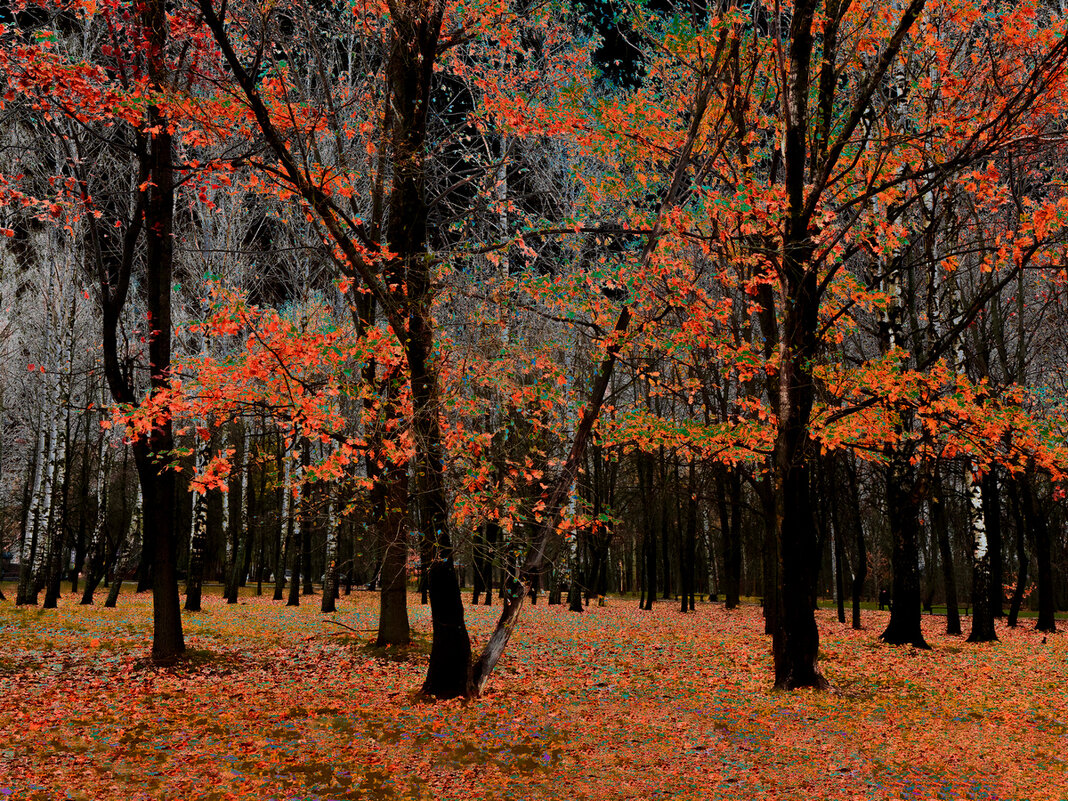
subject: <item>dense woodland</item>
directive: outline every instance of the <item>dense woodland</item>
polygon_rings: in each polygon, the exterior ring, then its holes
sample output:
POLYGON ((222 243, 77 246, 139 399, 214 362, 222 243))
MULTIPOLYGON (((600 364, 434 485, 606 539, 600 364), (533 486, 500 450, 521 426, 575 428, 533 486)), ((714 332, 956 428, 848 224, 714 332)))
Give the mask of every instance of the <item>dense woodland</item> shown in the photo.
POLYGON ((1066 388, 1068 305, 1068 30, 1060 6, 1047 2, 796 0, 791 4, 484 0, 97 1, 4 0, 0 8, 0 441, 2 548, 22 606, 109 586, 113 605, 125 579, 154 594, 154 659, 165 665, 183 653, 182 622, 218 584, 233 603, 248 584, 282 603, 333 606, 339 593, 380 592, 379 644, 409 641, 408 587, 433 608, 433 643, 424 691, 441 698, 481 693, 526 603, 564 604, 574 614, 611 593, 701 614, 694 600, 761 600, 779 687, 823 686, 813 610, 818 598, 837 603, 839 620, 862 626, 861 603, 888 596, 893 606, 883 641, 924 647, 922 611, 945 610, 947 631, 991 641, 995 618, 1054 632, 1056 610, 1068 608, 1066 388), (481 653, 473 652, 463 613, 469 604, 500 605, 502 617, 481 653))

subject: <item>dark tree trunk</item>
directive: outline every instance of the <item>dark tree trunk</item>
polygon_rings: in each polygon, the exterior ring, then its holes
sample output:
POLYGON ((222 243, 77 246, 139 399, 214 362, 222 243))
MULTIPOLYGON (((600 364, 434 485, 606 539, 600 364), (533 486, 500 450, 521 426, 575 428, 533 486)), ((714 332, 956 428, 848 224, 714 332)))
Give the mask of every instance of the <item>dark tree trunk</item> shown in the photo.
MULTIPOLYGON (((301 593, 301 566, 303 562, 302 552, 305 546, 306 539, 303 534, 303 530, 307 524, 305 513, 305 502, 307 487, 301 484, 295 498, 290 502, 294 504, 291 512, 292 528, 291 562, 290 569, 291 574, 287 606, 299 606, 301 593)), ((303 447, 303 461, 307 463, 309 454, 306 442, 303 447)), ((303 482, 303 473, 300 477, 303 482)))
POLYGON ((810 461, 814 452, 808 430, 814 397, 814 383, 811 371, 816 352, 820 295, 818 274, 811 262, 814 249, 806 205, 809 118, 808 103, 811 88, 812 24, 816 3, 800 2, 795 6, 788 39, 789 86, 783 97, 784 119, 782 142, 783 181, 787 209, 777 276, 785 298, 780 335, 780 358, 774 398, 777 420, 771 467, 777 549, 778 592, 774 602, 773 652, 776 688, 825 687, 826 683, 818 668, 819 635, 814 616, 817 546, 811 498, 810 461))
POLYGON ((674 529, 670 522, 670 496, 667 490, 667 468, 665 456, 665 450, 662 445, 659 450, 657 477, 657 492, 659 512, 659 521, 657 533, 661 548, 662 576, 662 583, 660 587, 662 599, 667 600, 672 599, 674 586, 669 553, 669 533, 674 529))
POLYGON ((907 457, 893 449, 886 471, 887 510, 892 542, 893 587, 890 620, 880 639, 889 644, 910 644, 918 648, 929 649, 921 629, 922 610, 917 538, 920 524, 920 488, 914 470, 907 457))
POLYGON ((652 458, 647 454, 638 453, 636 466, 642 502, 642 518, 643 526, 642 549, 642 599, 640 609, 651 610, 657 594, 656 548, 653 499, 654 495, 652 458))
POLYGON ((1028 578, 1029 556, 1026 549, 1026 527, 1024 521, 1020 496, 1022 486, 1019 479, 1012 479, 1012 486, 1013 490, 1010 494, 1010 505, 1015 532, 1018 569, 1016 584, 1011 601, 1007 624, 1011 628, 1016 628, 1028 578))
MULTIPOLYGON (((286 582, 285 575, 285 569, 292 544, 293 534, 293 520, 292 515, 288 514, 279 521, 278 541, 276 553, 274 576, 274 590, 272 600, 277 601, 283 600, 286 582)), ((292 492, 288 486, 282 490, 287 493, 292 492)))
POLYGON ((981 487, 983 513, 986 524, 990 561, 989 605, 994 619, 1004 617, 1003 603, 1004 599, 1003 584, 1003 538, 1001 520, 1001 508, 999 482, 999 472, 996 465, 992 465, 983 477, 981 487))
POLYGON ((66 516, 61 514, 61 519, 53 522, 53 525, 58 527, 59 531, 51 538, 53 543, 53 552, 48 555, 45 570, 45 595, 42 608, 47 609, 57 608, 60 594, 62 574, 69 547, 69 532, 66 526, 62 525, 62 518, 66 516))
POLYGON ((724 465, 719 468, 717 475, 717 499, 723 543, 724 580, 725 608, 730 609, 738 608, 739 603, 741 571, 740 505, 741 497, 741 477, 738 468, 724 465), (730 511, 728 515, 728 500, 730 511))
MULTIPOLYGON (((682 597, 681 612, 695 611, 695 600, 694 593, 696 553, 697 516, 698 512, 696 494, 697 490, 695 465, 691 460, 688 470, 688 480, 686 485, 684 548, 680 554, 681 558, 682 597)), ((677 482, 681 488, 681 482, 677 482)))
MULTIPOLYGON (((146 511, 144 542, 150 545, 152 553, 153 628, 152 661, 158 664, 170 664, 185 651, 177 575, 177 544, 174 527, 174 473, 165 467, 173 446, 172 428, 169 420, 154 427, 142 445, 134 448, 146 511)), ((171 289, 172 283, 174 190, 172 140, 168 129, 169 123, 155 107, 149 107, 149 121, 156 131, 149 137, 150 181, 146 190, 145 219, 148 315, 151 327, 149 341, 150 381, 153 393, 170 387, 171 345, 171 289)), ((144 23, 148 33, 147 64, 152 81, 161 91, 166 82, 167 17, 164 0, 147 0, 143 7, 144 23)))
POLYGON ((245 508, 245 525, 241 533, 243 540, 241 551, 241 558, 237 563, 237 586, 246 588, 252 565, 252 555, 255 549, 255 539, 257 524, 256 494, 254 488, 251 468, 253 463, 250 459, 246 465, 246 470, 250 472, 245 484, 244 500, 245 508))
POLYGON ((485 591, 483 605, 488 606, 493 606, 493 591, 494 555, 497 542, 500 534, 499 525, 495 523, 487 525, 486 532, 486 544, 487 548, 484 569, 485 591))
POLYGON ((1024 520, 1031 533, 1034 546, 1034 555, 1037 566, 1038 602, 1039 606, 1036 630, 1046 632, 1055 632, 1056 628, 1052 573, 1051 548, 1048 519, 1044 510, 1040 508, 1036 484, 1038 478, 1034 470, 1030 467, 1019 480, 1019 496, 1021 501, 1024 520))
POLYGON ((487 522, 474 532, 472 544, 473 584, 472 593, 472 605, 477 606, 484 591, 489 593, 485 577, 487 564, 486 553, 487 547, 486 543, 487 539, 486 528, 491 524, 487 522))
POLYGON ((246 458, 246 433, 243 426, 234 426, 232 440, 234 447, 233 463, 237 469, 231 472, 228 490, 229 502, 228 506, 227 535, 229 546, 229 559, 226 566, 224 596, 228 604, 236 604, 238 599, 238 589, 241 583, 240 574, 243 561, 242 547, 244 532, 242 522, 247 526, 249 521, 243 512, 247 510, 246 499, 249 484, 248 475, 250 460, 246 458))
POLYGON ((931 492, 928 501, 934 532, 937 538, 945 588, 945 597, 947 609, 946 631, 947 635, 962 635, 956 583, 956 572, 950 538, 950 531, 944 498, 944 489, 940 475, 936 467, 932 480, 931 492))
MULTIPOLYGON (((185 610, 191 612, 202 611, 202 600, 204 553, 206 545, 207 518, 208 514, 208 499, 206 493, 196 493, 193 499, 192 520, 186 586, 185 610)), ((197 460, 200 466, 207 465, 211 458, 210 439, 199 440, 194 433, 198 455, 197 460)))
POLYGON ((382 472, 375 500, 383 545, 383 558, 381 571, 380 608, 379 625, 376 644, 380 646, 391 645, 407 645, 410 641, 410 627, 407 609, 407 570, 408 548, 407 528, 408 478, 406 466, 390 465, 382 472))
POLYGON ((860 514, 860 502, 856 479, 855 468, 851 464, 848 468, 850 491, 850 503, 853 519, 857 557, 857 562, 854 568, 851 587, 852 609, 851 625, 854 630, 862 630, 861 603, 867 575, 867 557, 863 526, 860 514))
MULTIPOLYGON (((302 595, 314 595, 314 587, 312 571, 312 540, 313 530, 317 530, 319 515, 310 513, 306 506, 302 512, 301 539, 301 546, 299 552, 301 561, 300 572, 302 595)), ((310 496, 313 506, 317 503, 319 494, 314 485, 305 488, 305 494, 310 496)), ((298 574, 294 573, 294 578, 298 574)))
POLYGON ((774 635, 777 617, 779 586, 778 531, 775 510, 774 492, 770 475, 766 473, 760 487, 760 494, 763 510, 762 520, 763 526, 762 579, 764 630, 765 635, 774 635))
MULTIPOLYGON (((966 491, 969 516, 969 527, 972 538, 972 626, 967 642, 988 642, 997 640, 991 597, 992 592, 991 557, 989 546, 989 526, 986 519, 982 494, 982 482, 978 477, 972 476, 966 491)), ((973 468, 970 463, 964 468, 969 471, 973 468)))
POLYGON ((837 619, 842 624, 846 623, 844 589, 844 570, 845 554, 843 545, 841 527, 838 520, 833 525, 833 544, 835 559, 834 577, 837 605, 837 619))
MULTIPOLYGON (((582 583, 581 577, 582 573, 581 568, 581 547, 576 547, 571 550, 568 558, 570 569, 569 589, 568 592, 569 611, 573 612, 582 613, 584 610, 581 587, 582 583)), ((576 546, 580 545, 576 542, 576 546)))
POLYGON ((104 604, 105 608, 115 608, 120 594, 125 572, 124 566, 117 564, 109 589, 109 591, 104 604))

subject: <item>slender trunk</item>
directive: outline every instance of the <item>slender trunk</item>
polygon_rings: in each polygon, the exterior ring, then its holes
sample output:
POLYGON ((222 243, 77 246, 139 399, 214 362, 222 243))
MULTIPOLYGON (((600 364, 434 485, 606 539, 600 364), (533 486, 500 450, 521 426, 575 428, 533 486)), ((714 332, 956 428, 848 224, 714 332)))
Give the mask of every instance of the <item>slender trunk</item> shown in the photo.
POLYGON ((486 575, 488 564, 487 528, 490 524, 488 521, 477 529, 473 537, 472 546, 473 579, 472 596, 472 605, 478 606, 482 592, 493 593, 487 586, 486 575))
POLYGON ((722 465, 717 472, 717 482, 716 486, 724 566, 724 576, 723 589, 726 610, 737 608, 739 604, 741 568, 740 512, 739 505, 740 499, 740 475, 737 468, 722 465), (732 515, 728 513, 728 493, 730 502, 732 515))
POLYGON ((997 640, 991 603, 991 558, 982 498, 981 480, 974 473, 969 459, 965 464, 965 492, 968 509, 969 526, 972 536, 972 565, 973 569, 972 602, 973 611, 971 632, 968 637, 968 642, 985 642, 997 640))
POLYGON ((685 565, 681 571, 683 580, 682 593, 682 612, 695 611, 695 575, 697 528, 697 497, 695 462, 691 461, 688 468, 687 492, 685 502, 685 531, 684 536, 685 542, 684 553, 685 565))
POLYGON ((950 538, 950 530, 944 502, 944 488, 937 468, 932 480, 933 484, 928 501, 932 524, 938 543, 943 573, 947 611, 946 635, 962 635, 956 583, 956 573, 950 538))
POLYGON ((996 619, 1004 616, 1003 604, 1004 600, 1003 582, 1003 538, 1002 533, 1000 491, 997 465, 992 465, 981 480, 981 494, 983 514, 986 524, 990 558, 989 604, 992 617, 996 619))
POLYGON ((569 579, 568 602, 568 611, 579 613, 584 611, 581 588, 581 572, 579 536, 577 532, 567 545, 568 549, 569 579))
POLYGON ((98 453, 96 483, 96 512, 93 531, 87 556, 85 584, 80 604, 87 605, 93 604, 95 591, 104 573, 109 480, 109 449, 106 435, 101 431, 98 442, 98 453))
POLYGON ((291 468, 292 460, 283 443, 279 448, 279 458, 280 465, 279 474, 281 478, 280 511, 278 530, 278 541, 276 553, 274 572, 274 590, 273 601, 282 601, 286 581, 284 573, 287 562, 287 557, 292 546, 293 524, 293 516, 291 512, 292 491, 291 482, 291 468))
MULTIPOLYGON (((306 503, 302 512, 303 519, 300 531, 301 541, 300 555, 301 559, 301 595, 314 595, 314 584, 312 570, 312 541, 313 531, 317 530, 319 523, 319 514, 310 514, 306 503)), ((318 500, 318 492, 313 486, 305 487, 302 502, 309 501, 314 505, 318 500)))
POLYGON ((309 461, 310 455, 308 445, 305 441, 302 445, 301 461, 298 465, 296 480, 296 489, 291 503, 292 533, 292 553, 290 585, 287 606, 299 606, 300 600, 302 553, 305 546, 306 538, 303 531, 306 525, 305 514, 305 500, 307 488, 304 483, 304 468, 309 461))
POLYGON ((1039 607, 1036 630, 1046 632, 1055 632, 1056 628, 1049 526, 1045 511, 1040 508, 1035 484, 1038 480, 1033 467, 1029 466, 1027 470, 1020 480, 1022 485, 1019 493, 1024 518, 1032 536, 1038 573, 1037 578, 1039 607))
POLYGON ((777 618, 779 583, 778 531, 775 510, 774 492, 769 474, 765 473, 764 480, 760 486, 763 511, 763 523, 762 578, 764 631, 765 635, 774 635, 777 618))
POLYGON ((1024 520, 1020 495, 1023 488, 1019 478, 1011 479, 1013 490, 1010 494, 1010 505, 1015 531, 1018 570, 1015 588, 1011 600, 1007 623, 1010 628, 1016 628, 1028 578, 1029 556, 1026 549, 1026 528, 1024 520))
POLYGON ((321 603, 321 613, 332 613, 336 611, 337 588, 337 581, 338 529, 339 521, 336 511, 336 502, 331 498, 327 498, 325 565, 323 591, 321 603))
POLYGON ((235 477, 232 473, 224 502, 224 520, 227 528, 224 597, 228 604, 237 604, 240 573, 243 560, 241 546, 247 523, 247 506, 245 502, 248 485, 248 473, 250 461, 248 457, 245 432, 243 426, 234 426, 232 433, 234 448, 234 465, 238 472, 235 477))
POLYGON ((140 485, 138 486, 134 506, 130 516, 129 524, 117 548, 115 564, 110 588, 105 604, 105 608, 114 608, 117 604, 122 584, 128 572, 133 551, 132 545, 136 542, 143 527, 143 502, 140 485))
POLYGON ((492 607, 493 603, 494 579, 493 581, 496 546, 500 536, 500 526, 494 523, 487 526, 486 535, 486 560, 484 564, 484 573, 485 589, 483 605, 492 607))
MULTIPOLYGON (((837 610, 837 618, 840 623, 845 624, 844 572, 844 551, 841 528, 838 520, 834 520, 832 524, 833 528, 833 542, 832 546, 834 591, 837 610)), ((838 500, 834 501, 837 508, 838 500)))
POLYGON ((55 475, 54 467, 57 433, 55 417, 50 414, 50 424, 45 438, 46 448, 42 451, 40 483, 35 493, 33 509, 31 514, 33 526, 31 544, 32 555, 24 567, 28 571, 26 587, 22 589, 23 582, 20 574, 20 599, 17 604, 37 605, 44 567, 49 555, 49 546, 50 522, 52 518, 52 485, 55 475))
MULTIPOLYGON (((207 523, 208 502, 206 492, 194 492, 191 533, 186 586, 185 610, 191 612, 201 611, 203 575, 203 562, 207 523)), ((195 472, 199 476, 206 467, 211 457, 211 449, 210 438, 199 439, 194 430, 195 448, 195 472)))

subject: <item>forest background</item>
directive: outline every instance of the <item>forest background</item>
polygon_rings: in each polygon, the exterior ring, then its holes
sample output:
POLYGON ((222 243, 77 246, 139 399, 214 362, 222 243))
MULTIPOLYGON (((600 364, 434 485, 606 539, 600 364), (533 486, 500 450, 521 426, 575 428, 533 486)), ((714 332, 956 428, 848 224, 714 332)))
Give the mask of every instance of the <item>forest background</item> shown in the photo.
POLYGON ((173 665, 185 651, 183 619, 201 608, 205 582, 218 581, 231 604, 249 583, 295 605, 319 583, 323 613, 355 585, 379 591, 378 645, 409 644, 408 579, 416 580, 433 617, 424 693, 444 699, 482 694, 528 602, 567 603, 572 612, 609 593, 676 599, 685 613, 705 597, 762 599, 777 688, 823 687, 816 597, 835 597, 840 620, 886 590, 893 604, 881 639, 926 649, 922 607, 944 606, 950 635, 970 610, 970 642, 988 642, 1032 609, 1045 633, 1068 602, 1065 557, 1065 184, 1066 22, 1050 3, 797 1, 793 6, 473 2, 73 3, 6 2, 0 10, 0 63, 5 79, 0 167, 0 456, 4 551, 18 571, 16 604, 56 606, 65 578, 88 605, 103 581, 113 605, 126 575, 153 592, 153 662, 173 665), (501 599, 500 617, 474 653, 462 593, 470 582, 475 604, 501 599))

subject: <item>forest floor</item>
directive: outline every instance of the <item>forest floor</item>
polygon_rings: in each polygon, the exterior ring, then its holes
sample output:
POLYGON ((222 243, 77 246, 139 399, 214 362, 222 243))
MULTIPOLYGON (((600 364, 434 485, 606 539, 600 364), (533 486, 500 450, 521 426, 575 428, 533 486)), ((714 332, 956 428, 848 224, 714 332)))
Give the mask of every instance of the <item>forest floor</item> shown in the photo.
MULTIPOLYGON (((484 697, 471 702, 422 702, 416 696, 428 655, 429 610, 410 598, 416 642, 410 649, 372 649, 376 596, 364 592, 341 598, 337 614, 322 616, 317 595, 296 609, 248 595, 229 607, 216 596, 205 599, 205 612, 184 617, 189 659, 172 669, 149 666, 151 596, 123 594, 116 609, 81 607, 68 595, 54 611, 0 604, 0 799, 243 799, 301 801, 358 799, 1068 799, 1068 634, 1041 636, 1030 625, 997 629, 1002 642, 974 646, 940 633, 944 618, 924 617, 931 652, 877 642, 887 613, 865 612, 863 631, 854 632, 820 609, 821 664, 833 691, 772 692, 770 647, 757 606, 728 611, 707 603, 685 617, 668 601, 647 613, 616 599, 579 615, 541 603, 524 611, 524 618, 484 697), (333 619, 366 633, 352 634, 326 622, 333 619)), ((497 609, 481 607, 466 610, 475 641, 485 641, 497 609)))

